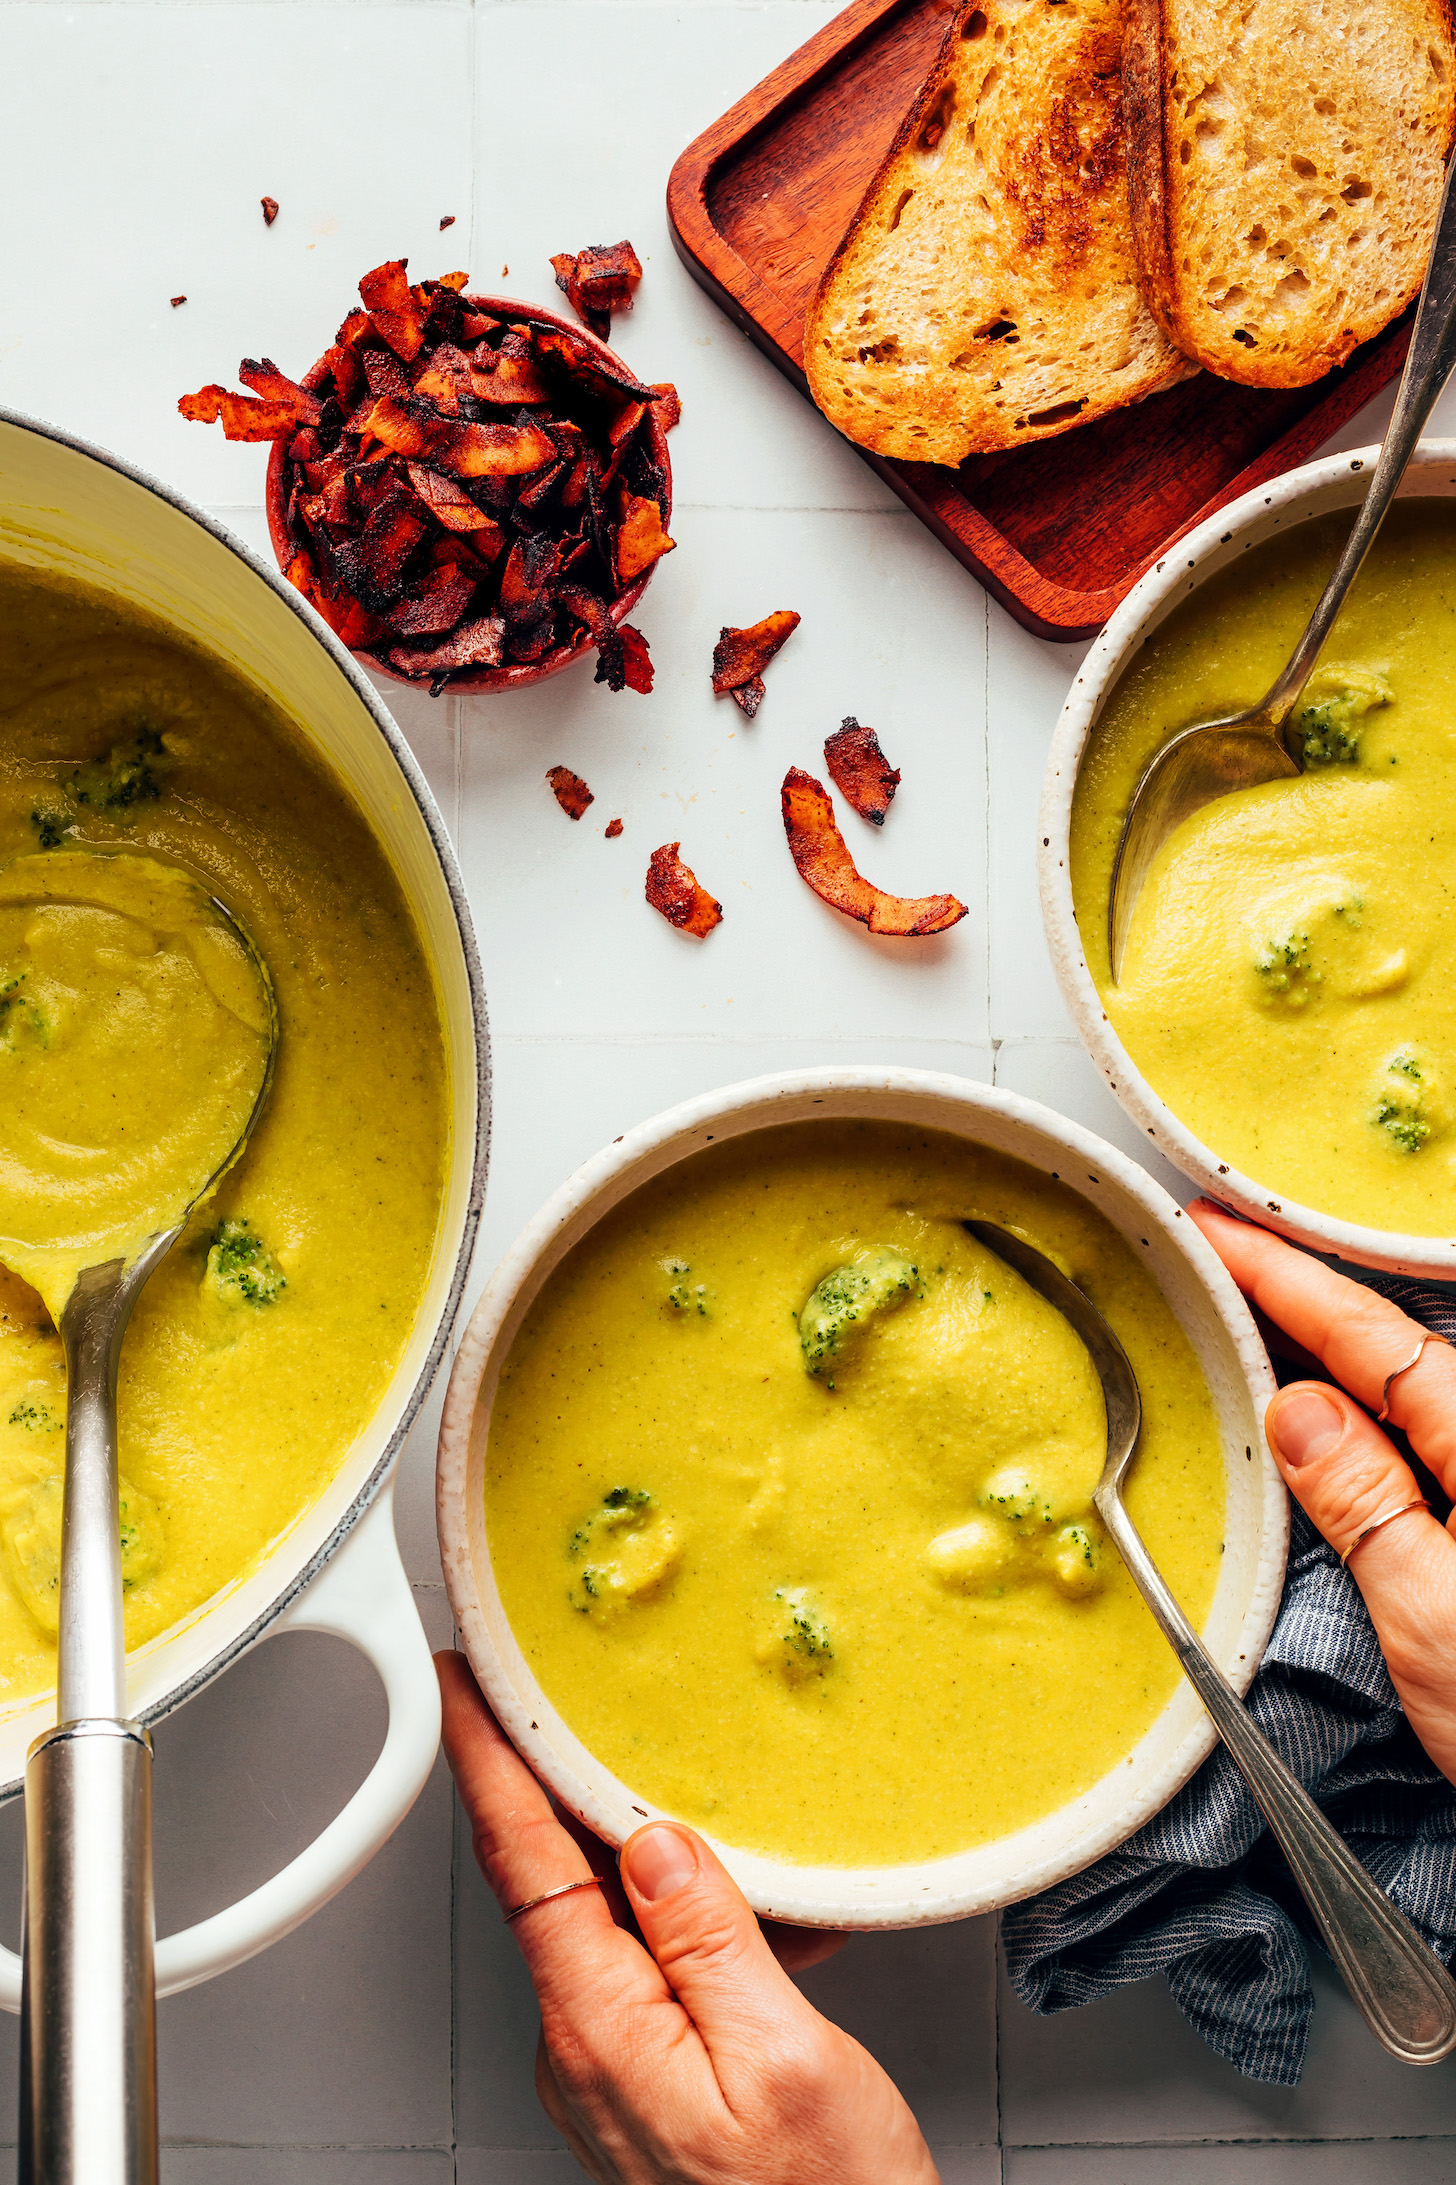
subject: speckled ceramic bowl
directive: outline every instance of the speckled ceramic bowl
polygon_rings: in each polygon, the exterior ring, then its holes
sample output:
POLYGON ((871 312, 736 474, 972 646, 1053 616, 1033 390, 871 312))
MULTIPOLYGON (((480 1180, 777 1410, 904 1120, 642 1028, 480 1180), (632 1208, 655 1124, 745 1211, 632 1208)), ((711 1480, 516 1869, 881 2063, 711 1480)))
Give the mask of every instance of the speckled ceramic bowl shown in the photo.
MULTIPOLYGON (((1370 448, 1310 464, 1249 493, 1188 535, 1133 588, 1090 650, 1064 707, 1048 760, 1038 831, 1039 878, 1044 925, 1054 970, 1082 1038, 1118 1100, 1153 1145, 1207 1193, 1303 1245, 1370 1267, 1449 1280, 1456 1278, 1456 1238, 1421 1237, 1369 1228, 1292 1202, 1258 1179, 1244 1174, 1196 1137, 1144 1078, 1110 1024, 1086 961, 1073 907, 1068 846, 1076 782, 1089 739, 1111 690, 1146 639, 1198 586, 1260 543, 1312 517, 1353 506, 1361 500, 1379 449, 1370 448)), ((1456 498, 1456 440, 1431 440, 1420 445, 1400 489, 1400 499, 1456 498)))
MULTIPOLYGON (((591 655, 594 649, 584 628, 570 642, 557 645, 534 661, 453 674, 447 687, 453 693, 499 693, 524 689, 591 655)), ((631 372, 631 367, 585 326, 539 305, 499 296, 471 295, 464 299, 475 311, 516 324, 537 324, 568 336, 587 355, 599 355, 617 370, 631 372)), ((274 442, 266 472, 265 503, 271 544, 281 572, 286 572, 298 548, 287 527, 287 442, 274 442)), ((663 468, 665 483, 664 529, 671 523, 672 475, 666 434, 654 409, 648 413, 652 460, 663 468)), ((620 625, 638 604, 657 567, 655 563, 607 604, 613 625, 620 625)), ((415 688, 428 688, 430 677, 406 677, 384 657, 362 649, 355 655, 384 675, 415 688)), ((326 359, 319 359, 300 383, 312 392, 324 375, 326 359)))
MULTIPOLYGON (((626 1134, 567 1180, 500 1262, 468 1325, 452 1374, 442 1422, 437 1481, 439 1535, 446 1585, 468 1657, 496 1713, 526 1759, 564 1805, 616 1846, 659 1809, 595 1758, 550 1703, 510 1629, 495 1580, 484 1510, 484 1461, 498 1375, 524 1317, 553 1268, 594 1223, 638 1187, 709 1143, 780 1124, 816 1118, 885 1119, 949 1132, 1056 1176, 1111 1221, 1149 1268, 1200 1358, 1219 1416, 1228 1481, 1226 1551, 1204 1636, 1219 1664, 1242 1693, 1261 1656, 1279 1603, 1287 1544, 1287 1498, 1264 1448, 1261 1416, 1275 1384, 1249 1312, 1216 1256, 1168 1195, 1128 1158, 1036 1103, 950 1076, 865 1068, 806 1071, 742 1084, 682 1105, 626 1134)), ((966 1917, 1041 1890, 1114 1848, 1162 1807, 1213 1746, 1213 1727, 1187 1684, 1183 1682, 1131 1754, 1080 1798, 1012 1835, 933 1862, 873 1868, 795 1865, 714 1844, 758 1912, 788 1921, 837 1928, 903 1927, 966 1917)))

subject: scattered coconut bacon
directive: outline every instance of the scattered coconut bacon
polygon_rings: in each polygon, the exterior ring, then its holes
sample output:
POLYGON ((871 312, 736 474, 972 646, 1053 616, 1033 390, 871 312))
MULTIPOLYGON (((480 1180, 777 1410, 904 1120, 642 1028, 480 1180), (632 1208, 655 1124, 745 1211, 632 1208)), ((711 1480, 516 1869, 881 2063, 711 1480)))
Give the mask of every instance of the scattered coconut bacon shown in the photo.
POLYGON ((797 768, 790 768, 784 779, 781 795, 783 819, 791 853, 801 877, 827 904, 866 925, 872 932, 903 937, 925 936, 945 930, 966 916, 966 906, 948 894, 908 900, 888 894, 861 877, 837 826, 832 801, 820 782, 797 768))
POLYGON ((672 388, 644 386, 582 336, 524 318, 507 324, 464 295, 465 273, 411 286, 403 259, 374 269, 358 284, 364 309, 351 312, 305 388, 268 360, 245 359, 238 373, 250 396, 209 384, 178 403, 186 418, 221 423, 228 439, 286 443, 287 527, 295 549, 286 573, 349 646, 375 655, 404 677, 429 679, 433 693, 467 670, 536 662, 559 645, 597 647, 597 678, 613 689, 651 690, 652 669, 645 638, 612 618, 612 603, 674 546, 665 528, 668 476, 653 452, 678 406, 672 388))
POLYGON ((623 831, 624 821, 618 816, 609 822, 604 831, 605 838, 610 840, 619 838, 623 831))
POLYGON ((265 225, 271 227, 278 215, 279 209, 279 202, 272 197, 264 195, 260 201, 265 225))
POLYGON ((643 269, 631 243, 625 240, 613 245, 588 246, 577 254, 561 253, 550 257, 557 285, 586 324, 604 341, 610 334, 612 314, 632 309, 632 288, 641 278, 643 269))
POLYGON ((678 855, 680 843, 674 842, 660 847, 652 853, 647 874, 645 893, 647 902, 677 929, 702 938, 722 920, 722 906, 701 887, 692 871, 684 864, 678 855))
POLYGON ((802 619, 792 610, 778 610, 751 627, 740 629, 724 626, 713 654, 712 687, 715 695, 730 694, 750 720, 755 716, 766 690, 761 675, 802 619))
POLYGON ((593 794, 583 779, 566 766, 557 764, 548 769, 546 778, 561 809, 574 821, 578 821, 594 800, 593 794))
POLYGON ((832 781, 860 816, 881 827, 902 775, 898 769, 891 769, 873 728, 860 724, 854 716, 845 717, 840 728, 824 741, 824 756, 832 781))

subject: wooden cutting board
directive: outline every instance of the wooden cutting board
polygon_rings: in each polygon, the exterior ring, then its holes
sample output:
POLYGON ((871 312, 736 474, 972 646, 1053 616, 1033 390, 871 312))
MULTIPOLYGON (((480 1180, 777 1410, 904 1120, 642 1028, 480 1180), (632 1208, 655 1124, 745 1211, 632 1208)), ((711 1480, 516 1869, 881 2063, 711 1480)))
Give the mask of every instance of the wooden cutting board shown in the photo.
MULTIPOLYGON (((1248 490, 1300 464, 1400 370, 1409 338, 1409 313, 1337 371, 1309 388, 1274 392, 1239 387, 1204 373, 1147 401, 1026 448, 969 458, 957 468, 898 462, 860 451, 915 513, 1024 625, 1043 636, 1071 640, 1093 635, 1140 575, 1183 533, 1248 490)), ((945 0, 856 0, 690 145, 673 168, 666 202, 675 245, 686 266, 727 313, 807 395, 802 369, 804 318, 824 265, 850 222, 936 52, 952 10, 945 0)))

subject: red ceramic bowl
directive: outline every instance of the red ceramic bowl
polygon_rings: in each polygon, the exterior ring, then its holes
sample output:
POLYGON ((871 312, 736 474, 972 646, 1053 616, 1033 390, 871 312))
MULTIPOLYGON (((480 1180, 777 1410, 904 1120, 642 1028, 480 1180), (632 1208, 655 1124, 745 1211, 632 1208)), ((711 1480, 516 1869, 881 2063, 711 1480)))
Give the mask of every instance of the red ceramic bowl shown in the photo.
MULTIPOLYGON (((585 629, 532 662, 471 670, 452 677, 445 689, 454 692, 501 692, 520 689, 545 679, 595 651, 585 629)), ((588 354, 594 353, 635 378, 630 366, 586 327, 539 305, 502 297, 470 294, 463 299, 480 313, 520 324, 537 324, 566 335, 588 354)), ((287 528, 287 442, 273 442, 267 471, 265 497, 270 540, 281 571, 286 572, 298 548, 287 528)), ((670 524, 672 500, 671 467, 665 432, 655 409, 648 416, 651 456, 663 469, 665 498, 664 527, 670 524)), ((608 604, 613 625, 620 624, 637 605, 655 569, 655 563, 608 604)), ((415 688, 428 688, 430 677, 403 677, 398 669, 376 654, 361 649, 354 655, 384 675, 415 688)), ((311 391, 323 376, 325 364, 322 358, 300 382, 311 391)))

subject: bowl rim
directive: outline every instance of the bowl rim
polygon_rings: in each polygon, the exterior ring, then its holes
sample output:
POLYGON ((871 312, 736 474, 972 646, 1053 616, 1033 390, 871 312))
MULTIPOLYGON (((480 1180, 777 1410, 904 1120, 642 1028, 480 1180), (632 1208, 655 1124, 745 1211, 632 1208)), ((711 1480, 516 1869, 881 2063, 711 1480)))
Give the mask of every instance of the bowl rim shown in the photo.
MULTIPOLYGON (((1220 552, 1265 522, 1271 530, 1322 512, 1310 503, 1373 469, 1380 448, 1373 446, 1321 458, 1254 489, 1189 532, 1133 587, 1090 648, 1059 716, 1044 775, 1038 822, 1038 882, 1044 930, 1055 975, 1082 1041, 1125 1112, 1164 1156, 1212 1198, 1307 1248, 1376 1270, 1448 1280, 1456 1276, 1456 1238, 1427 1237, 1350 1222, 1283 1197, 1219 1157, 1179 1119, 1142 1074, 1109 1021, 1086 961, 1072 901, 1069 844, 1072 809, 1080 766, 1100 710, 1140 638, 1165 617, 1177 595, 1187 596, 1233 557, 1220 552)), ((1456 489, 1456 438, 1421 441, 1399 491, 1402 500, 1439 497, 1420 489, 1422 474, 1442 470, 1456 489)))
MULTIPOLYGON (((478 945, 462 873, 442 817, 411 746, 357 662, 304 597, 246 543, 196 502, 141 466, 50 421, 0 403, 0 426, 32 433, 119 474, 200 527, 281 600, 330 657, 385 744, 423 825, 448 895, 466 974, 472 1038, 475 1122, 465 1206, 453 1265, 433 1334, 394 1427, 376 1461, 328 1535, 303 1562, 289 1562, 289 1534, 271 1551, 287 1573, 265 1607, 198 1667, 138 1712, 147 1724, 159 1721, 199 1693, 246 1653, 316 1577, 363 1518, 392 1473, 404 1443, 434 1385, 455 1328, 479 1230, 491 1141, 492 1077, 487 1007, 478 945)), ((21 1792, 23 1778, 0 1785, 0 1804, 21 1792)))
MULTIPOLYGON (((928 1125, 976 1139, 977 1118, 993 1119, 1089 1163, 1151 1221, 1207 1298, 1242 1379, 1258 1444, 1261 1524, 1248 1595, 1222 1667, 1241 1695, 1257 1669, 1279 1610, 1288 1543, 1289 1500, 1264 1443, 1261 1420, 1276 1383, 1250 1311, 1216 1253, 1159 1183, 1128 1156, 1037 1101, 971 1080, 917 1069, 830 1065, 750 1079, 679 1103, 618 1137, 565 1179, 499 1260, 462 1334, 442 1411, 437 1469, 437 1517, 443 1574, 459 1638, 487 1700, 518 1750, 558 1801, 604 1839, 620 1847, 628 1830, 540 1726, 558 1717, 524 1662, 507 1667, 488 1628, 472 1547, 474 1444, 481 1384, 514 1339, 516 1303, 568 1229, 571 1242, 614 1203, 622 1179, 651 1159, 655 1176, 714 1138, 714 1125, 766 1128, 804 1098, 867 1103, 833 1113, 875 1115, 874 1096, 938 1102, 943 1113, 928 1125)), ((1114 1850, 1176 1794, 1213 1748, 1217 1733, 1194 1700, 1186 1729, 1134 1796, 1125 1797, 1111 1816, 992 1886, 955 1877, 955 1868, 987 1853, 987 1845, 922 1864, 837 1869, 794 1866, 709 1839, 757 1913, 805 1925, 857 1929, 902 1928, 969 1917, 1044 1889, 1114 1850)), ((642 1821, 660 1815, 627 1786, 617 1785, 642 1821)), ((1180 1684, 1146 1735, 1152 1735, 1185 1691, 1180 1684)), ((1023 1142, 1013 1156, 1053 1173, 1023 1142)), ((1088 1800, 1116 1775, 1111 1769, 1081 1797, 1088 1800)), ((1000 1844, 1046 1826, 1048 1815, 1000 1844)), ((601 1779, 618 1781, 588 1754, 601 1779)), ((1057 1811, 1075 1815, 1080 1799, 1057 1811)))
MULTIPOLYGON (((553 647, 538 660, 463 671, 451 676, 441 692, 463 695, 507 692, 532 686, 590 655, 590 634, 583 629, 574 640, 553 647)), ((631 366, 590 328, 545 306, 503 296, 462 291, 462 301, 488 314, 526 322, 533 320, 580 341, 584 348, 600 352, 614 366, 631 373, 631 366)), ((285 474, 288 457, 286 441, 272 442, 265 474, 265 507, 271 547, 284 578, 294 554, 303 551, 287 531, 285 474)), ((666 430, 654 408, 650 412, 653 458, 663 466, 666 507, 664 530, 671 523, 673 500, 672 468, 666 430)), ((635 609, 657 569, 656 561, 605 605, 615 628, 635 609)), ((361 648, 355 657, 368 661, 380 674, 412 691, 429 690, 430 676, 407 676, 381 655, 361 648)), ((326 352, 307 370, 300 383, 311 391, 328 362, 326 352)))

